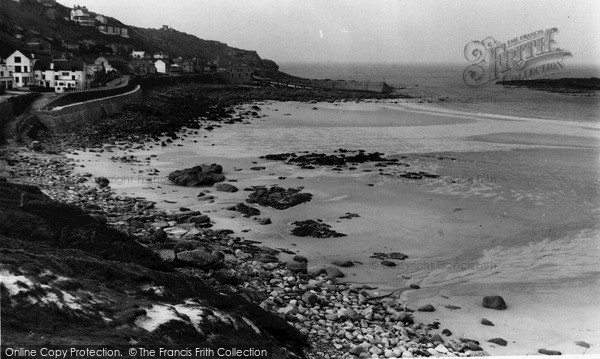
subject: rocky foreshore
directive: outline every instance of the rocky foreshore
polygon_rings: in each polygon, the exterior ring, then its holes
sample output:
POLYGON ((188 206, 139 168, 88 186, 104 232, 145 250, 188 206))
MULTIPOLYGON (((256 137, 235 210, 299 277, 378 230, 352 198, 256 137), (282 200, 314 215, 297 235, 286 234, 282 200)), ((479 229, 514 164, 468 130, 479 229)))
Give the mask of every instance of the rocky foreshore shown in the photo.
MULTIPOLYGON (((199 327, 205 318, 198 313, 213 313, 216 318, 229 317, 229 325, 241 330, 242 345, 253 340, 279 353, 275 357, 305 356, 309 358, 459 356, 485 355, 478 340, 454 337, 447 323, 423 323, 418 313, 436 311, 432 304, 412 309, 392 294, 383 295, 369 286, 344 283, 343 268, 354 264, 350 261, 337 261, 326 267, 312 266, 309 258, 297 255, 290 261, 281 261, 278 249, 264 247, 229 230, 212 230, 209 214, 182 208, 172 213, 157 209, 155 203, 145 199, 120 196, 112 190, 108 179, 73 173, 76 163, 63 155, 64 151, 100 152, 115 147, 138 149, 161 144, 156 137, 166 131, 158 124, 164 119, 168 137, 183 136, 175 132, 183 125, 189 130, 212 130, 224 121, 243 122, 259 116, 260 106, 239 115, 229 107, 257 95, 240 96, 217 91, 210 96, 223 96, 218 106, 190 105, 187 97, 199 96, 177 88, 149 94, 149 102, 164 97, 169 100, 138 108, 72 135, 47 140, 30 148, 4 148, 1 156, 8 183, 3 182, 3 223, 12 223, 8 231, 4 226, 0 234, 10 237, 4 246, 8 265, 2 269, 16 279, 3 289, 3 331, 16 333, 11 339, 17 342, 18 322, 31 323, 34 317, 25 311, 28 292, 49 285, 60 302, 51 304, 41 298, 33 305, 43 310, 49 307, 60 310, 71 304, 67 317, 74 315, 71 310, 94 313, 95 317, 115 320, 117 314, 127 318, 114 323, 127 323, 125 334, 111 324, 104 328, 107 337, 114 331, 123 334, 112 344, 133 338, 140 343, 155 343, 158 337, 146 333, 171 333, 171 344, 182 344, 186 334, 201 342, 207 338, 199 327), (106 275, 81 279, 85 285, 64 286, 54 283, 63 277, 74 276, 78 269, 57 267, 73 249, 84 252, 82 262, 97 261, 106 275), (104 295, 99 288, 106 280, 116 292, 106 292, 108 302, 124 301, 123 307, 109 313, 78 296, 81 287, 94 298, 104 295), (76 230, 81 224, 110 232, 120 240, 109 246, 100 246, 97 230, 76 230), (21 230, 19 226, 32 216, 41 216, 41 223, 54 223, 55 232, 45 233, 44 227, 21 230), (50 265, 43 256, 47 244, 61 244, 47 253, 55 258, 52 277, 46 278, 40 270, 31 271, 30 267, 44 268, 50 265), (23 250, 41 256, 38 262, 24 269, 17 257, 23 250), (198 289, 177 289, 187 278, 201 288, 204 296, 197 295, 198 289), (23 187, 17 184, 36 185, 55 202, 51 201, 33 187, 23 187), (76 235, 62 234, 67 226, 75 226, 76 235), (186 332, 177 331, 175 322, 186 322, 186 332), (182 102, 189 105, 183 111, 171 111, 182 102), (220 304, 217 293, 227 293, 227 300, 220 304), (139 267, 125 269, 123 261, 139 267), (64 210, 65 203, 80 208, 64 210), (167 321, 155 320, 166 312, 167 321), (70 213, 83 221, 70 221, 70 213), (107 260, 118 263, 110 270, 107 260), (202 116, 189 117, 197 109, 202 116), (10 216, 15 211, 23 215, 10 216)), ((397 160, 387 159, 382 155, 343 150, 334 157, 319 154, 310 156, 280 155, 272 160, 307 159, 298 163, 341 167, 366 162, 377 162, 383 166, 406 166, 397 160)), ((283 210, 310 201, 312 196, 300 188, 253 187, 246 202, 283 210)), ((221 181, 222 167, 215 165, 182 170, 171 179, 186 178, 181 184, 201 184, 207 173, 213 183, 221 181)), ((324 238, 341 235, 319 220, 297 222, 298 235, 312 235, 324 238)), ((234 335, 227 336, 228 327, 215 324, 210 330, 219 333, 220 340, 235 344, 234 335)), ((228 208, 250 216, 260 215, 260 210, 242 203, 228 208)), ((403 253, 377 254, 376 258, 389 263, 407 258, 403 253)), ((136 162, 135 158, 125 157, 115 161, 136 162)), ((420 289, 412 285, 397 291, 420 289)), ((347 213, 348 220, 359 215, 347 213)), ((90 339, 83 334, 78 342, 90 339)), ((502 344, 503 338, 493 338, 502 344)), ((232 186, 222 191, 233 191, 232 186)))
MULTIPOLYGON (((123 281, 135 281, 144 276, 139 285, 144 296, 152 296, 135 306, 141 309, 130 313, 130 328, 154 328, 153 333, 162 333, 174 324, 170 322, 152 324, 152 311, 161 305, 183 310, 174 298, 163 304, 165 292, 176 291, 165 283, 181 275, 197 278, 212 291, 232 293, 287 322, 289 335, 297 331, 297 349, 304 334, 308 339, 306 357, 403 357, 452 355, 467 356, 484 354, 476 340, 449 338, 439 323, 420 323, 415 308, 410 308, 391 296, 380 296, 368 286, 342 283, 344 263, 336 262, 329 267, 312 267, 308 258, 297 256, 285 263, 278 258, 279 250, 265 247, 244 239, 227 230, 212 230, 204 225, 211 222, 209 216, 182 208, 179 212, 169 213, 156 209, 154 203, 143 199, 119 196, 101 181, 90 187, 91 178, 72 173, 74 163, 60 154, 44 153, 23 149, 16 153, 5 149, 2 155, 8 166, 9 182, 3 182, 3 223, 11 223, 10 229, 3 227, 2 234, 13 239, 3 241, 7 263, 14 263, 1 269, 8 274, 28 283, 31 290, 49 282, 53 289, 45 288, 63 300, 56 307, 65 309, 68 303, 74 303, 67 316, 82 308, 98 316, 101 310, 77 296, 80 285, 64 287, 42 277, 39 271, 32 272, 20 265, 15 250, 36 253, 55 241, 52 233, 39 228, 21 229, 22 223, 31 213, 41 217, 41 222, 66 221, 55 226, 90 224, 121 233, 132 248, 99 245, 93 240, 103 238, 96 233, 77 231, 83 240, 61 242, 65 252, 72 248, 94 253, 109 260, 132 261, 148 269, 134 269, 142 273, 130 279, 119 263, 112 272, 123 281), (9 212, 21 209, 24 213, 22 218, 8 220, 9 212), (154 276, 156 270, 171 273, 158 284, 154 276), (52 202, 34 187, 24 187, 20 184, 38 185, 46 195, 60 202, 52 202), (139 250, 138 260, 126 257, 139 250), (83 212, 72 209, 61 203, 78 206, 83 212), (83 221, 71 217, 70 213, 77 214, 83 221)), ((12 288, 4 298, 12 298, 3 307, 3 327, 5 335, 17 329, 9 323, 20 321, 30 322, 34 318, 19 310, 23 305, 25 289, 12 288)), ((50 269, 54 278, 73 276, 73 272, 62 272, 57 265, 64 254, 55 249, 49 254, 60 259, 50 269)), ((95 289, 108 279, 96 278, 97 282, 82 287, 95 296, 106 296, 107 300, 114 294, 95 289)), ((42 257, 35 265, 42 269, 49 266, 42 257)), ((39 300, 40 310, 53 304, 39 300)), ((112 300, 128 295, 120 291, 112 300)), ((140 343, 151 343, 154 337, 150 336, 140 343)), ((175 338, 173 343, 181 343, 182 338, 175 338)), ((78 278, 85 283, 91 278, 78 278)))

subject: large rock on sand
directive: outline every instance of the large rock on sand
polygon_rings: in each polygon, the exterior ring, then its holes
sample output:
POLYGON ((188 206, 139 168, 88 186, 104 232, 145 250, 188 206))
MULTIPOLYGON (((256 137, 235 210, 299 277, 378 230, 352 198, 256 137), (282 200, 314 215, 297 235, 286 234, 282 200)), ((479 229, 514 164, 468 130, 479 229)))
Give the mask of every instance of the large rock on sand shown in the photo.
POLYGON ((222 173, 222 166, 215 164, 209 165, 199 165, 194 167, 172 172, 168 175, 168 179, 177 185, 186 186, 210 186, 218 182, 224 181, 225 177, 222 173))
POLYGON ((258 204, 262 206, 266 206, 281 210, 285 209, 307 202, 311 200, 312 194, 303 192, 299 189, 290 188, 286 189, 278 186, 268 188, 264 187, 254 187, 254 192, 250 194, 245 202, 258 204))
POLYGON ((483 304, 482 302, 483 307, 493 309, 500 310, 504 310, 508 307, 507 306, 504 300, 501 296, 495 295, 493 296, 485 296, 483 299, 483 304))

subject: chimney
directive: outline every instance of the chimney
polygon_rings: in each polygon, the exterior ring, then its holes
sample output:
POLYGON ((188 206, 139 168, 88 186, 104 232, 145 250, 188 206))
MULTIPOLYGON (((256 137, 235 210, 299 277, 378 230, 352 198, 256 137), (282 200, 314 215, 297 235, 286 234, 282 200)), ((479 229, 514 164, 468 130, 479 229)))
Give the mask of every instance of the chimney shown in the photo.
POLYGON ((54 64, 52 61, 50 64, 50 70, 54 70, 54 64))

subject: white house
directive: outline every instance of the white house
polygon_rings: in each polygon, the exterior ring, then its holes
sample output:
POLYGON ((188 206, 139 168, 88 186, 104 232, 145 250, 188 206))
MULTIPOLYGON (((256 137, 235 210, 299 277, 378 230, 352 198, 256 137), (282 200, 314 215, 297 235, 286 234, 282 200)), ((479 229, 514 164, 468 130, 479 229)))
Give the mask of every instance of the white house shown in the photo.
POLYGON ((9 76, 13 77, 13 87, 25 87, 30 85, 34 83, 33 70, 34 60, 29 58, 19 51, 14 51, 6 60, 6 70, 9 76))
POLYGON ((35 78, 38 85, 49 88, 54 88, 56 93, 61 93, 66 90, 75 89, 85 89, 87 86, 85 63, 77 61, 55 60, 51 62, 38 63, 35 70, 35 78))
POLYGON ((145 51, 141 51, 133 50, 131 55, 132 57, 132 58, 136 59, 146 58, 147 56, 146 52, 145 51))
POLYGON ((159 73, 168 74, 170 71, 170 67, 171 65, 167 60, 159 59, 154 64, 156 68, 157 73, 159 73))
POLYGON ((94 20, 90 15, 87 9, 84 5, 84 7, 75 6, 71 11, 70 13, 70 17, 71 21, 76 21, 79 25, 84 26, 94 26, 94 20))

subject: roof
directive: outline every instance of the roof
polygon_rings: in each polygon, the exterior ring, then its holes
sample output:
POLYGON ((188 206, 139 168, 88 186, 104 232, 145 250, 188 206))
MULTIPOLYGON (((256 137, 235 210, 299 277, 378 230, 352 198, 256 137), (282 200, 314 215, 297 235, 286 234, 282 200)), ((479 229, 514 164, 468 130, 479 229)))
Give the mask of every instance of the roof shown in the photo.
POLYGON ((58 71, 82 71, 84 67, 84 62, 75 60, 68 60, 66 61, 55 61, 54 64, 54 69, 58 71))
POLYGON ((37 59, 34 65, 34 70, 45 70, 50 68, 51 59, 47 57, 42 57, 37 59))

